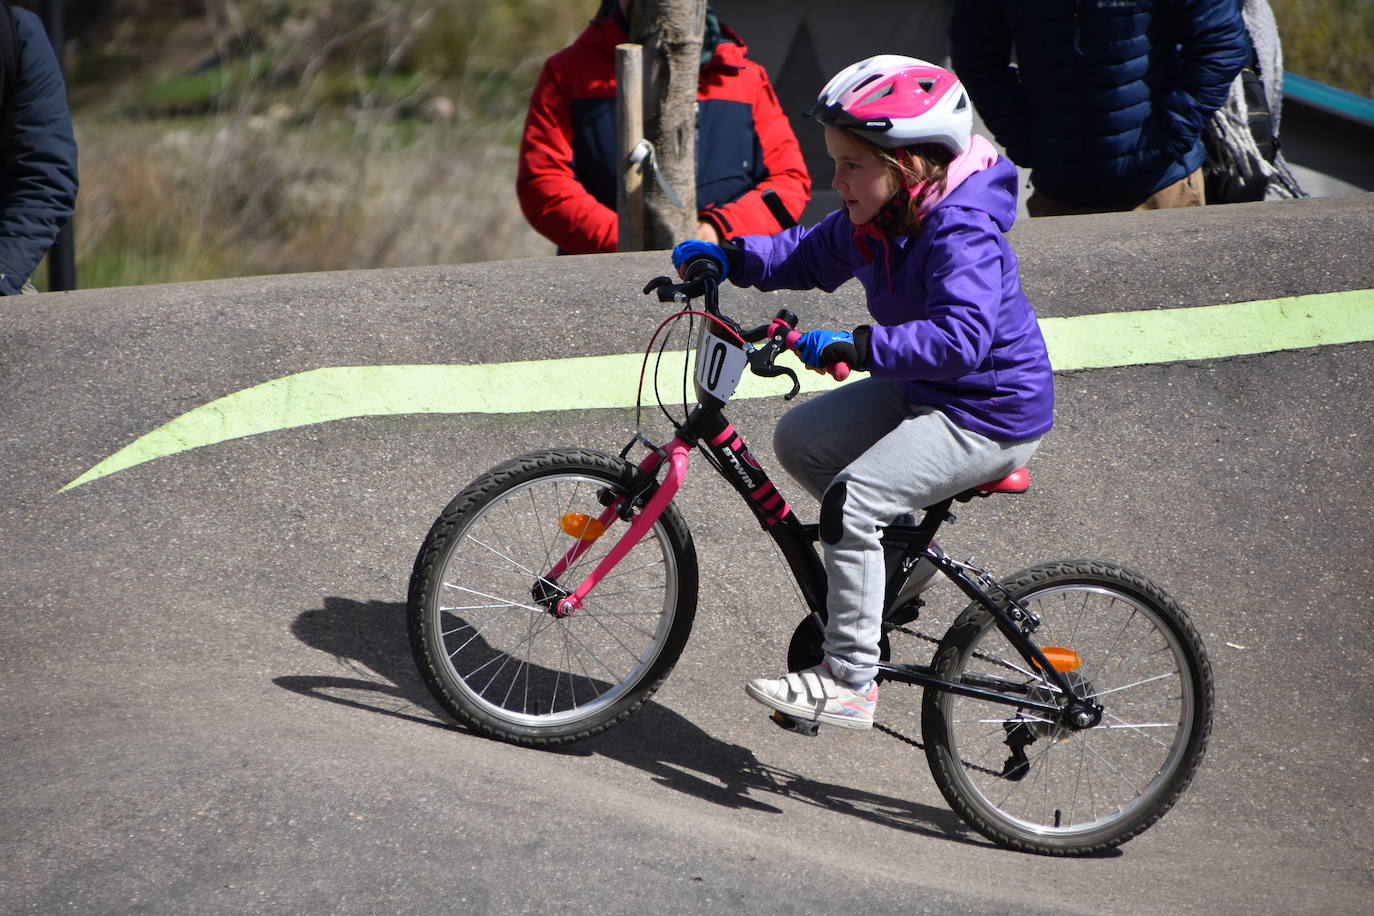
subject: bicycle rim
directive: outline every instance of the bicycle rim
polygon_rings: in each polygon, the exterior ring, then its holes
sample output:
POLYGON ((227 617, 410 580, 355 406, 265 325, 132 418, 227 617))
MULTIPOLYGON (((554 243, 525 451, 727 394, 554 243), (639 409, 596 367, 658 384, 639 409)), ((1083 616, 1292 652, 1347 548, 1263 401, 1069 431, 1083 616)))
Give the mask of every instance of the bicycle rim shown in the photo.
MULTIPOLYGON (((672 638, 681 582, 678 557, 663 518, 659 520, 629 554, 606 576, 571 617, 556 618, 531 591, 578 540, 564 531, 563 519, 583 516, 595 519, 604 512, 598 495, 609 488, 624 495, 611 479, 585 472, 555 470, 500 491, 460 523, 439 565, 430 609, 433 668, 461 709, 502 738, 531 734, 564 735, 609 724, 619 712, 631 710, 636 696, 649 690, 674 661, 682 640, 672 638)), ((592 571, 625 529, 618 520, 560 576, 558 586, 570 592, 592 571)))
MULTIPOLYGON (((1060 657, 1073 689, 1105 707, 1101 721, 1094 727, 1077 731, 1032 711, 950 694, 928 694, 926 728, 933 773, 950 803, 972 826, 1004 845, 1045 853, 1080 854, 1110 848, 1143 831, 1165 813, 1185 787, 1201 757, 1211 715, 1210 681, 1199 642, 1178 611, 1134 589, 1122 589, 1107 581, 1067 582, 1017 590, 1020 601, 1043 622, 1033 638, 1053 658, 1060 657), (1052 654, 1046 647, 1070 650, 1052 654)), ((993 678, 1025 685, 1031 698, 1054 702, 1058 689, 1017 654, 984 610, 967 612, 950 632, 959 634, 940 650, 941 674, 950 679, 993 678)))

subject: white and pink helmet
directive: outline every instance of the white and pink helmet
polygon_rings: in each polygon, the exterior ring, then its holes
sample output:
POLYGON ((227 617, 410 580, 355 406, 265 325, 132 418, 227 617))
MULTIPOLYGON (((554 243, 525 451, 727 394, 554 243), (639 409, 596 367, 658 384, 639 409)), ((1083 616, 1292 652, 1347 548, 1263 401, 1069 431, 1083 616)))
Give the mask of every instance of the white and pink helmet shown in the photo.
POLYGON ((972 110, 966 91, 954 73, 923 60, 897 55, 878 55, 848 66, 829 81, 805 114, 826 125, 855 130, 883 147, 898 148, 921 143, 941 144, 958 154, 968 149, 972 124, 972 110))

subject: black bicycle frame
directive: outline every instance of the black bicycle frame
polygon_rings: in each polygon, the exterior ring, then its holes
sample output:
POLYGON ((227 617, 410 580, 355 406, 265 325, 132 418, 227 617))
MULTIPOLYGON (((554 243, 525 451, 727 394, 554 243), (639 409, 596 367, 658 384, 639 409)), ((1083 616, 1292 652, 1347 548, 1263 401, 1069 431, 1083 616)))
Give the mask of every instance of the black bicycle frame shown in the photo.
MULTIPOLYGON (((766 472, 752 456, 743 438, 725 416, 721 404, 706 396, 690 413, 677 432, 678 438, 696 447, 744 499, 764 530, 774 539, 794 575, 818 632, 824 628, 827 575, 814 547, 818 540, 818 525, 801 523, 766 472)), ((1081 702, 1066 679, 1028 637, 1038 621, 1007 594, 1005 609, 967 574, 964 566, 929 548, 937 530, 948 519, 955 496, 928 508, 918 526, 889 526, 884 533, 885 539, 906 544, 902 562, 925 557, 965 594, 989 611, 1000 630, 1031 668, 1044 672, 1065 697, 1081 702)), ((878 664, 884 678, 1060 717, 1066 707, 1030 698, 1031 685, 1001 679, 969 676, 957 683, 936 676, 929 665, 878 664)))

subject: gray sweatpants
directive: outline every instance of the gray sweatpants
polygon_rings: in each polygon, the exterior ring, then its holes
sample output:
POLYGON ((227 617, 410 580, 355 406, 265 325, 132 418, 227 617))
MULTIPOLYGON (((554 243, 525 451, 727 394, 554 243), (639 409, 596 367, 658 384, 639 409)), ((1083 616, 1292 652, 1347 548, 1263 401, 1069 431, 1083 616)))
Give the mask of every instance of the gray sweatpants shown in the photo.
POLYGON ((829 667, 837 678, 863 684, 876 676, 886 575, 880 529, 905 514, 913 513, 973 486, 1005 476, 1024 464, 1038 447, 1040 439, 1014 443, 1000 443, 957 426, 946 415, 930 407, 908 404, 897 381, 867 378, 840 387, 797 406, 783 416, 775 430, 774 445, 779 462, 811 494, 821 500, 820 531, 828 580, 827 610, 828 620, 823 647, 829 667))

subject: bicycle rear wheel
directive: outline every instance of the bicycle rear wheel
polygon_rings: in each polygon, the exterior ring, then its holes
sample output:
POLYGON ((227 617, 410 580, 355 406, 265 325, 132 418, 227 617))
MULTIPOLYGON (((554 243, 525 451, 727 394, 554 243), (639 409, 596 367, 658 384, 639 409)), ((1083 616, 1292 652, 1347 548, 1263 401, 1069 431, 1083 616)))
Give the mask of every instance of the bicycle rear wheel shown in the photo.
MULTIPOLYGON (((1144 831, 1167 812, 1187 786, 1203 756, 1210 731, 1213 706, 1212 674, 1202 641, 1186 615, 1164 591, 1143 577, 1115 565, 1090 561, 1065 561, 1026 569, 1003 584, 1042 623, 1032 637, 1077 692, 1105 707, 1100 723, 1080 731, 1033 711, 932 690, 924 692, 921 725, 932 775, 950 806, 972 827, 999 844, 1023 851, 1063 855, 1089 854, 1115 847, 1144 831)), ((962 612, 940 643, 932 666, 937 676, 950 681, 989 679, 1021 685, 1033 699, 1052 702, 1058 692, 1049 679, 1021 658, 984 608, 975 603, 962 612)))
POLYGON ((409 591, 408 624, 412 651, 427 687, 451 715, 484 735, 528 746, 554 746, 594 735, 625 719, 652 694, 677 661, 691 629, 697 598, 697 564, 690 533, 672 505, 571 616, 559 617, 550 611, 557 599, 576 588, 616 542, 628 523, 616 519, 604 535, 588 537, 612 498, 646 497, 654 482, 625 460, 586 450, 556 450, 521 456, 476 479, 449 504, 432 528, 416 560, 409 591), (589 546, 556 581, 547 574, 581 540, 589 546))

